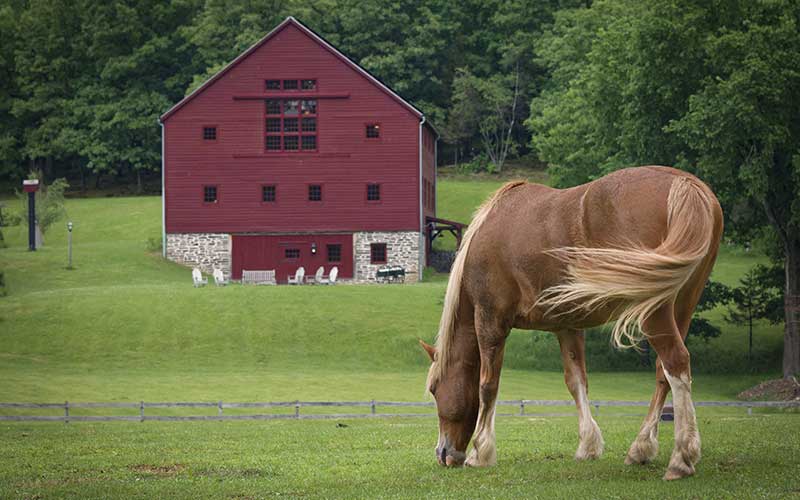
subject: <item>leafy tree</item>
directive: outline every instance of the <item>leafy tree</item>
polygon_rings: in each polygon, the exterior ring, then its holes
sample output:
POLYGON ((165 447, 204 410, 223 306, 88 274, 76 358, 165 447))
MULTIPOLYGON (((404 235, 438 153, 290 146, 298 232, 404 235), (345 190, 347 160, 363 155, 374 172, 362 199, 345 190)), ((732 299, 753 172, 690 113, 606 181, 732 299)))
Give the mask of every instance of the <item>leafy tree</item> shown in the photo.
POLYGON ((785 334, 783 372, 788 377, 800 370, 800 119, 800 13, 797 2, 788 0, 750 2, 731 0, 708 5, 687 0, 655 1, 607 0, 557 14, 553 30, 543 36, 539 57, 554 76, 549 86, 532 104, 532 116, 528 122, 534 136, 533 143, 542 158, 551 164, 553 176, 558 185, 575 185, 621 167, 639 164, 674 164, 694 172, 711 184, 725 208, 727 232, 743 240, 766 226, 781 239, 786 278, 785 334))
POLYGON ((749 342, 748 359, 752 359, 753 341, 753 331, 754 323, 760 319, 768 319, 772 324, 779 323, 782 319, 782 284, 780 279, 776 279, 774 269, 759 265, 748 271, 740 281, 740 285, 732 290, 731 297, 733 304, 729 306, 726 321, 735 324, 748 326, 749 342))
POLYGON ((717 337, 721 334, 721 330, 715 325, 705 318, 701 317, 699 313, 713 309, 721 305, 727 304, 731 299, 731 289, 722 283, 709 280, 706 283, 702 294, 695 311, 688 333, 689 335, 699 337, 705 341, 717 337))
POLYGON ((453 114, 455 119, 463 119, 463 125, 477 126, 484 151, 491 161, 496 172, 501 170, 509 154, 514 152, 516 145, 513 140, 512 134, 518 119, 518 105, 520 98, 520 81, 519 71, 506 77, 498 76, 484 79, 476 77, 466 70, 462 70, 453 82, 453 114))

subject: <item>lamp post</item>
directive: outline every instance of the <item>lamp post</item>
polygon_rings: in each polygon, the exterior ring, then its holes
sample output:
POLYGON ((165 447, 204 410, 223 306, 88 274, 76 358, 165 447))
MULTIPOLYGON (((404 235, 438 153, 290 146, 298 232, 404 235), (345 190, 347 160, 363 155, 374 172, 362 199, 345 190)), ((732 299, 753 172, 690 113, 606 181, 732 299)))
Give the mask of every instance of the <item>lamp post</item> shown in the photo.
POLYGON ((23 181, 23 190, 28 193, 28 214, 29 236, 29 251, 36 251, 36 245, 35 196, 36 191, 39 189, 39 183, 38 179, 29 179, 23 181))
POLYGON ((68 264, 67 269, 72 269, 72 234, 73 224, 70 220, 67 224, 68 234, 68 264))

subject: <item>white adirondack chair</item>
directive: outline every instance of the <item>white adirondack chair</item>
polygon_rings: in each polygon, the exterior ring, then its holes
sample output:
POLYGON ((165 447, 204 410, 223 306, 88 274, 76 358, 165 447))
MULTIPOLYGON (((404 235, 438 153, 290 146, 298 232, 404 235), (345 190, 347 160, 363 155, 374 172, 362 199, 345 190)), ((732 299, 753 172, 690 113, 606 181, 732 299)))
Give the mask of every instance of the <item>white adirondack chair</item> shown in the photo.
POLYGON ((225 278, 223 273, 221 269, 216 269, 216 267, 213 271, 213 277, 216 285, 219 286, 226 286, 229 282, 229 280, 225 278))
POLYGON ((325 278, 324 276, 319 282, 320 284, 333 285, 336 283, 336 280, 338 276, 338 267, 335 266, 331 269, 329 277, 325 278))
POLYGON ((194 287, 200 287, 205 286, 208 282, 208 280, 203 278, 201 272, 199 268, 194 268, 192 271, 192 275, 194 287))
POLYGON ((288 278, 288 284, 300 285, 303 284, 303 280, 305 275, 305 271, 304 267, 299 267, 296 272, 293 279, 290 275, 288 278))
POLYGON ((322 284, 324 277, 324 267, 320 266, 317 270, 315 274, 314 280, 315 284, 322 284))

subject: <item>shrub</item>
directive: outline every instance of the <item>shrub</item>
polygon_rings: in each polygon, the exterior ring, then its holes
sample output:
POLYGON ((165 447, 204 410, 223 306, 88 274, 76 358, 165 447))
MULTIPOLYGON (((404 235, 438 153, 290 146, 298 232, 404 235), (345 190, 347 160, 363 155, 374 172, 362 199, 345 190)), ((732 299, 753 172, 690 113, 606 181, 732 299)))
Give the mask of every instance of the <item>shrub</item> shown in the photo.
POLYGON ((146 241, 145 245, 148 252, 153 253, 158 253, 162 252, 163 244, 161 235, 156 237, 149 237, 146 241))
POLYGON ((4 275, 4 271, 0 270, 0 297, 6 296, 7 292, 4 275))

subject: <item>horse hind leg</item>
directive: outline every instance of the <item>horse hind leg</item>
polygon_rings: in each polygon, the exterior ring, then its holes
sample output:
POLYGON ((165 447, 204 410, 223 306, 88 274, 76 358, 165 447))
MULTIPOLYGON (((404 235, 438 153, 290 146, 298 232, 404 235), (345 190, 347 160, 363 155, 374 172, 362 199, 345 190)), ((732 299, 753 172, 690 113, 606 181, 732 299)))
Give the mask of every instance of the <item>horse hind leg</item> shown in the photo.
POLYGON ((672 305, 661 308, 645 322, 645 333, 658 354, 666 379, 673 394, 673 402, 675 413, 675 444, 664 480, 671 480, 693 475, 695 471, 694 467, 700 458, 700 440, 695 411, 691 395, 691 374, 689 353, 685 346, 681 332, 677 324, 672 305))
POLYGON ((495 415, 497 394, 504 353, 505 342, 510 330, 489 314, 476 308, 475 315, 476 331, 480 354, 480 367, 479 410, 477 420, 475 437, 473 439, 473 448, 465 462, 467 466, 478 467, 492 466, 496 464, 495 415))
POLYGON ((670 390, 660 359, 656 359, 656 388, 650 402, 648 413, 643 423, 637 436, 631 445, 627 453, 625 460, 625 464, 629 465, 636 464, 645 464, 650 462, 657 456, 659 447, 658 442, 658 428, 659 422, 666 398, 670 390))
POLYGON ((585 364, 585 340, 583 331, 568 330, 557 333, 560 347, 566 385, 574 399, 579 413, 579 445, 575 455, 575 460, 597 459, 603 454, 604 442, 599 427, 591 415, 590 404, 588 398, 588 383, 585 364))

